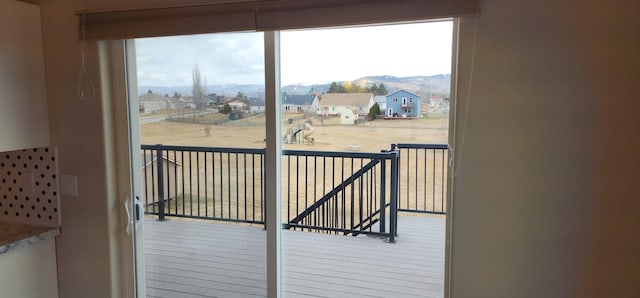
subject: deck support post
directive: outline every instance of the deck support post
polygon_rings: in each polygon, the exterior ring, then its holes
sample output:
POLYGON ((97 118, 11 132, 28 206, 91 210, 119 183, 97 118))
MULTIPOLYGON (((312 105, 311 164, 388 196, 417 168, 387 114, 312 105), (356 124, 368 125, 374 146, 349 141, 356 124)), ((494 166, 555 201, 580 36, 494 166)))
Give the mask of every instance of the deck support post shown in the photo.
POLYGON ((388 243, 395 243, 395 238, 397 235, 397 216, 398 210, 397 206, 398 194, 398 183, 399 179, 398 175, 399 173, 398 169, 399 157, 398 151, 394 149, 390 153, 393 155, 391 161, 391 173, 390 206, 390 213, 389 236, 388 243))
POLYGON ((163 164, 162 145, 157 143, 156 152, 157 178, 158 194, 158 212, 159 216, 158 221, 164 221, 165 217, 164 203, 165 201, 164 188, 163 181, 164 183, 163 172, 163 164))

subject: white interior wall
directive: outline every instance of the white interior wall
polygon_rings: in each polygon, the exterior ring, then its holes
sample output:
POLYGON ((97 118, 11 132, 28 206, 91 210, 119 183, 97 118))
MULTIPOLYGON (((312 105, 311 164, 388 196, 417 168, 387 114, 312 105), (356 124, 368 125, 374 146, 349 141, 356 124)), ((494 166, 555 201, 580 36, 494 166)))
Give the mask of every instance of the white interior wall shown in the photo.
POLYGON ((458 104, 456 142, 457 172, 454 192, 451 247, 450 288, 451 297, 631 297, 640 294, 640 245, 638 212, 640 193, 637 188, 640 146, 638 113, 640 106, 636 89, 640 78, 640 5, 636 2, 515 1, 481 0, 480 15, 477 20, 476 52, 472 55, 475 20, 466 17, 462 23, 460 76, 465 80, 457 91, 461 98, 458 104), (466 132, 462 132, 468 93, 470 98, 466 132), (470 72, 473 76, 470 91, 468 83, 470 72))
MULTIPOLYGON (((539 296, 556 297, 633 296, 638 275, 637 197, 638 163, 637 117, 638 45, 640 10, 637 3, 577 3, 573 1, 535 2, 522 0, 480 0, 481 6, 470 109, 462 156, 457 174, 453 207, 450 292, 453 297, 516 297, 539 296)), ((103 124, 104 108, 98 100, 83 102, 75 97, 80 45, 77 41, 77 11, 151 6, 169 6, 188 3, 174 0, 144 0, 133 2, 122 0, 42 0, 42 10, 51 139, 59 148, 61 172, 78 175, 80 196, 62 198, 63 234, 57 241, 61 297, 118 297, 117 267, 109 250, 117 222, 110 218, 116 211, 115 200, 107 190, 105 140, 109 131, 103 124)), ((474 30, 468 19, 462 25, 463 55, 468 55, 474 30)), ((98 76, 98 65, 92 62, 88 66, 93 78, 98 76)), ((462 63, 461 74, 469 70, 468 64, 462 63)), ((463 118, 459 117, 455 125, 462 126, 463 118)), ((462 83, 460 94, 468 91, 462 83)), ((95 61, 95 50, 88 57, 95 61)))

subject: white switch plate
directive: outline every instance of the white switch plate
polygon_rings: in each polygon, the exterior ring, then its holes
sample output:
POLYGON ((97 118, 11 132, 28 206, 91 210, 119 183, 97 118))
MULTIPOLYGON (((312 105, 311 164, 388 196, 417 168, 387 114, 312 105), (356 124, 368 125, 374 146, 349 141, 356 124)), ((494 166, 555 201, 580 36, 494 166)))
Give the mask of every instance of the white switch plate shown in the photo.
POLYGON ((77 181, 77 176, 71 175, 61 175, 60 185, 61 189, 60 190, 63 195, 77 196, 78 194, 77 181))

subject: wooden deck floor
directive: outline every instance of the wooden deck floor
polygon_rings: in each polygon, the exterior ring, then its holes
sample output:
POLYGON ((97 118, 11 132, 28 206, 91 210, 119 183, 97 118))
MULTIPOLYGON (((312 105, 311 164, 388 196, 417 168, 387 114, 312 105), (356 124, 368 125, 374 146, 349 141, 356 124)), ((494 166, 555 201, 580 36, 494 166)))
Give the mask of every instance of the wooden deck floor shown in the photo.
MULTIPOLYGON (((384 243, 381 239, 364 236, 353 237, 291 231, 282 231, 284 297, 443 297, 444 269, 445 217, 418 217, 400 216, 399 221, 399 236, 395 244, 384 243)), ((148 297, 266 297, 265 231, 260 228, 205 222, 191 222, 174 219, 161 222, 149 219, 145 223, 144 242, 146 269, 146 284, 148 297)))

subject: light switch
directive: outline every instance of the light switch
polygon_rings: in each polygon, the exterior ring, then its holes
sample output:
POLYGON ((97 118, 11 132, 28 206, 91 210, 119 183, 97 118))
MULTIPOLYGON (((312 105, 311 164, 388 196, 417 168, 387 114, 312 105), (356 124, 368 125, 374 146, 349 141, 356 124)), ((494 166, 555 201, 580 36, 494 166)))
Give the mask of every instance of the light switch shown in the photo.
POLYGON ((77 176, 71 175, 61 175, 60 185, 61 187, 61 194, 65 195, 76 196, 78 195, 77 180, 77 176))

